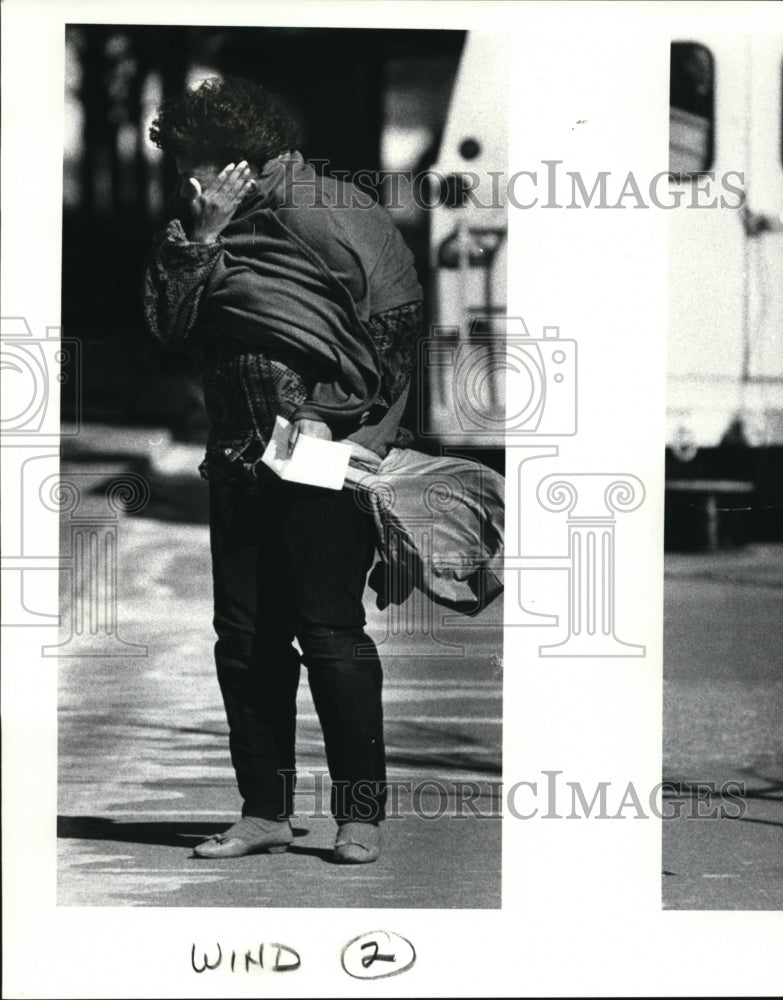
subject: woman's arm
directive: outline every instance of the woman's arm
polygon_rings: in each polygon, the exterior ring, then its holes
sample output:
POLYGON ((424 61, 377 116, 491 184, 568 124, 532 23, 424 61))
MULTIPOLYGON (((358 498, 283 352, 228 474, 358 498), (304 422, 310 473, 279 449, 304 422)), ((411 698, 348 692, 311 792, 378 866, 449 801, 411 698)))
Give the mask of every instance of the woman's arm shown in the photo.
POLYGON ((164 345, 174 348, 198 348, 202 346, 198 328, 198 314, 206 283, 221 253, 220 235, 230 221, 236 208, 252 189, 254 183, 248 163, 243 161, 237 165, 229 164, 203 189, 197 177, 189 177, 183 186, 188 208, 187 232, 180 219, 173 220, 154 238, 146 269, 144 289, 144 312, 150 332, 164 345))
POLYGON ((146 323, 152 335, 165 346, 172 348, 198 348, 202 346, 197 324, 200 305, 205 286, 221 252, 221 242, 197 243, 188 241, 179 220, 173 220, 154 237, 145 272, 143 302, 146 323))

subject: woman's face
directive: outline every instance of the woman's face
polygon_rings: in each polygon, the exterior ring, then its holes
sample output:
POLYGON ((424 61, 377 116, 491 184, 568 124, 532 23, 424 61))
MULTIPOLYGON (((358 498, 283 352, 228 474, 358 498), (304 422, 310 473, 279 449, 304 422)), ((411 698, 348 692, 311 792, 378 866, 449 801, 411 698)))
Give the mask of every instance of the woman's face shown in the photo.
POLYGON ((176 166, 179 174, 181 183, 180 190, 180 195, 185 198, 189 197, 191 189, 187 182, 190 178, 194 178, 198 181, 202 191, 212 184, 226 164, 219 165, 213 164, 198 164, 182 157, 175 157, 176 166))

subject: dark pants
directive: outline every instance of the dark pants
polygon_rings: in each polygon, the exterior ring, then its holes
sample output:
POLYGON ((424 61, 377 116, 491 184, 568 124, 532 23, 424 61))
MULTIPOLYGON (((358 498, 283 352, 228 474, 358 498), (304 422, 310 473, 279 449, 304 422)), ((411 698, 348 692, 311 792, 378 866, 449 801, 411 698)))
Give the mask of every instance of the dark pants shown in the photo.
POLYGON ((375 645, 364 631, 363 591, 375 548, 372 518, 358 507, 351 490, 335 491, 272 480, 262 496, 254 496, 229 483, 214 483, 210 488, 217 673, 229 723, 231 756, 243 802, 243 814, 275 820, 292 815, 295 768, 296 697, 301 659, 291 640, 297 638, 323 732, 328 766, 332 780, 332 811, 336 819, 376 822, 383 818, 385 795, 385 757, 381 700, 382 672, 375 645))

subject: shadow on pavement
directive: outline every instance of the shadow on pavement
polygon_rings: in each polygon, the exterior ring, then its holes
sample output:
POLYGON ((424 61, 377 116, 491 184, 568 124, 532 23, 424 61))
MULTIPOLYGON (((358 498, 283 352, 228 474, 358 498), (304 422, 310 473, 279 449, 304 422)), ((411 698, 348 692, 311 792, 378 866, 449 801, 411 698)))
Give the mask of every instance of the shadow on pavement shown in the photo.
POLYGON ((287 853, 314 857, 326 862, 337 864, 334 860, 333 850, 325 848, 306 847, 294 845, 289 848, 287 853))
MULTIPOLYGON (((57 816, 57 837, 62 839, 98 840, 170 847, 192 847, 194 839, 204 839, 224 832, 233 824, 229 823, 199 822, 118 822, 108 818, 93 816, 57 816)), ((305 837, 310 830, 294 827, 294 837, 305 837)), ((313 849, 291 848, 299 853, 320 854, 313 849)))
POLYGON ((143 509, 133 512, 129 516, 163 521, 205 525, 209 523, 209 505, 207 484, 193 475, 181 474, 167 474, 153 473, 146 476, 150 489, 150 499, 143 509))
MULTIPOLYGON (((434 775, 462 775, 469 773, 485 775, 500 782, 502 775, 500 764, 501 750, 500 741, 498 741, 497 758, 485 762, 467 749, 463 750, 455 749, 446 753, 429 752, 426 747, 410 749, 399 747, 389 748, 386 757, 387 765, 399 768, 409 767, 414 768, 425 768, 434 775)), ((477 740, 473 741, 460 732, 459 739, 464 743, 473 743, 480 746, 477 740)))
POLYGON ((740 804, 744 807, 741 815, 734 815, 730 812, 723 812, 719 818, 741 822, 783 827, 783 819, 778 820, 747 815, 748 804, 759 803, 774 803, 783 805, 783 779, 762 774, 744 767, 738 772, 744 777, 719 787, 717 782, 695 782, 669 778, 663 778, 663 798, 665 802, 689 801, 693 804, 703 800, 709 804, 727 801, 735 806, 740 804))
MULTIPOLYGON (((128 511, 127 516, 170 522, 205 525, 209 523, 209 497, 207 483, 193 474, 172 473, 164 474, 156 470, 151 470, 148 463, 137 462, 133 470, 144 478, 149 488, 149 499, 145 505, 137 510, 128 511)), ((110 478, 96 486, 92 492, 98 495, 104 493, 110 478)))
MULTIPOLYGON (((146 456, 133 454, 120 449, 92 450, 85 456, 71 448, 63 450, 63 467, 89 472, 95 467, 95 484, 89 493, 95 496, 103 496, 112 480, 126 471, 143 479, 149 490, 149 500, 137 510, 127 510, 127 516, 164 521, 207 525, 209 521, 208 483, 201 479, 195 469, 191 472, 164 472, 154 468, 146 456), (117 470, 107 475, 101 466, 117 466, 117 470)), ((67 479, 67 471, 63 477, 67 479)))
POLYGON ((736 821, 754 823, 764 825, 780 827, 783 828, 783 822, 747 816, 740 817, 727 817, 736 821))

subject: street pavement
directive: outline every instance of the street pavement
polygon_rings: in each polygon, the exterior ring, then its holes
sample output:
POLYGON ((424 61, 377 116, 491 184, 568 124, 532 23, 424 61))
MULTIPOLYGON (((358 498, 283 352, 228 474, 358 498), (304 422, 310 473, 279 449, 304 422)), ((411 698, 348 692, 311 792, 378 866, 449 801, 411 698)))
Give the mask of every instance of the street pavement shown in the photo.
MULTIPOLYGON (((384 851, 374 865, 345 867, 330 863, 335 827, 328 813, 328 786, 320 730, 305 681, 300 688, 297 752, 300 772, 294 845, 286 854, 210 862, 191 857, 192 845, 231 824, 239 807, 212 658, 211 593, 205 490, 193 474, 201 448, 167 442, 165 432, 86 427, 64 453, 62 473, 96 471, 96 485, 110 475, 134 469, 152 484, 150 500, 136 515, 119 515, 118 633, 124 641, 146 644, 146 656, 61 658, 59 677, 59 902, 64 905, 467 908, 500 907, 501 835, 499 788, 502 746, 502 601, 497 601, 477 618, 439 630, 437 614, 428 636, 419 627, 433 609, 413 598, 395 621, 367 600, 369 630, 380 646, 385 675, 384 699, 390 780, 402 784, 384 830, 384 851)), ((663 821, 663 907, 690 909, 779 909, 783 903, 783 755, 780 734, 783 717, 783 547, 758 545, 714 554, 666 556, 663 779, 669 784, 663 807, 680 816, 663 821)))
POLYGON ((670 554, 666 559, 664 626, 664 698, 663 777, 675 787, 666 810, 680 809, 680 817, 663 821, 663 902, 669 908, 698 909, 773 910, 783 909, 783 545, 756 545, 709 554, 670 554))

